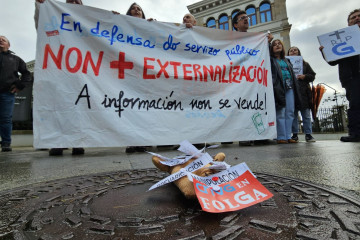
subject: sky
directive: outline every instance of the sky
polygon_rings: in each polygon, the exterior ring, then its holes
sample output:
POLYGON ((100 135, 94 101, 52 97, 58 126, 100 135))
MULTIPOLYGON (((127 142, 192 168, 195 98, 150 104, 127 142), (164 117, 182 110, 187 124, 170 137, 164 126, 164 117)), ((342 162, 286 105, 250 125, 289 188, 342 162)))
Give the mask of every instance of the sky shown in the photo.
MULTIPOLYGON (((347 15, 353 10, 360 7, 359 0, 345 0, 341 1, 335 0, 286 0, 288 20, 292 27, 290 33, 291 46, 296 46, 300 49, 303 57, 311 66, 317 74, 314 84, 324 83, 335 89, 340 94, 346 94, 339 81, 337 67, 329 66, 323 59, 318 49, 319 47, 317 36, 336 30, 347 27, 347 15)), ((34 0, 0 0, 1 4, 0 25, 0 35, 6 36, 10 41, 11 45, 10 49, 27 62, 35 59, 36 33, 33 19, 35 6, 34 0)), ((194 3, 198 2, 198 0, 137 0, 136 2, 141 6, 147 18, 154 18, 159 21, 170 22, 182 22, 182 18, 188 11, 187 6, 194 3)), ((83 0, 84 5, 100 8, 107 10, 114 10, 124 15, 134 0, 83 0)), ((335 91, 327 86, 327 91, 322 99, 333 98, 335 91)), ((323 100, 320 107, 328 107, 336 103, 332 101, 326 102, 323 100)), ((338 104, 346 103, 343 99, 338 98, 338 104)), ((59 0, 63 2, 66 0, 59 0)))

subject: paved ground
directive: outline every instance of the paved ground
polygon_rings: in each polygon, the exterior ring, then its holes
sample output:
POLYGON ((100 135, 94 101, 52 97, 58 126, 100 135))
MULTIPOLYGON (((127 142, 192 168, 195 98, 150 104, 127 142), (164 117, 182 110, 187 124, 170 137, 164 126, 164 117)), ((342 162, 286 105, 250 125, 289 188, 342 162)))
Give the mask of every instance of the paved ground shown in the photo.
MULTIPOLYGON (((231 166, 245 161, 259 179, 273 194, 273 198, 261 203, 239 211, 213 214, 201 211, 198 201, 187 200, 174 185, 168 184, 152 191, 147 191, 151 185, 163 178, 167 175, 156 170, 151 161, 151 155, 144 153, 126 154, 124 148, 87 148, 84 156, 72 156, 70 150, 65 150, 63 156, 53 157, 48 156, 48 151, 35 150, 31 147, 14 147, 13 152, 0 154, 0 240, 15 239, 92 239, 96 240, 111 239, 204 239, 262 239, 266 240, 289 239, 360 239, 360 143, 343 143, 337 140, 322 140, 317 136, 318 142, 278 145, 273 140, 262 145, 241 146, 237 143, 226 145, 221 145, 215 149, 207 149, 211 155, 221 151, 227 155, 226 160, 231 166)), ((180 153, 172 148, 154 148, 149 150, 171 157, 180 153)))
MULTIPOLYGON (((218 148, 207 150, 211 155, 221 151, 227 155, 226 160, 231 166, 245 161, 254 172, 265 173, 294 178, 325 186, 354 197, 360 200, 360 143, 343 143, 337 140, 319 140, 315 143, 301 142, 297 144, 276 145, 273 141, 266 145, 240 146, 236 143, 228 145, 222 145, 218 148)), ((70 150, 65 150, 63 156, 57 157, 49 157, 47 151, 34 150, 30 147, 15 147, 11 153, 0 153, 0 191, 11 189, 22 186, 51 180, 98 173, 127 170, 154 168, 149 154, 145 153, 126 154, 124 148, 87 148, 84 156, 72 156, 70 150)), ((176 156, 179 152, 170 148, 164 148, 158 149, 154 147, 151 151, 168 156, 176 156)))

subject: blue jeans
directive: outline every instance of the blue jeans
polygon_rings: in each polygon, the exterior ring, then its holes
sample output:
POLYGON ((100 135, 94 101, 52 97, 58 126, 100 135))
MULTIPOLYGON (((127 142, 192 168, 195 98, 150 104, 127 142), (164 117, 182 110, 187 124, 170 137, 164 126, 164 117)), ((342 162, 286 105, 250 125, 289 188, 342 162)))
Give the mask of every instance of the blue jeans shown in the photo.
POLYGON ((0 134, 2 141, 2 143, 11 143, 12 122, 12 118, 15 99, 15 95, 11 93, 7 92, 3 92, 5 93, 0 93, 0 134))
MULTIPOLYGON (((303 122, 303 129, 305 134, 311 134, 312 132, 311 114, 311 110, 309 109, 300 110, 303 122)), ((292 132, 296 134, 299 133, 299 125, 298 116, 299 110, 295 110, 295 115, 292 127, 292 132)))
POLYGON ((280 109, 276 110, 277 133, 277 140, 288 140, 291 138, 293 119, 294 121, 294 115, 295 105, 294 94, 293 89, 288 89, 285 94, 286 106, 280 109))

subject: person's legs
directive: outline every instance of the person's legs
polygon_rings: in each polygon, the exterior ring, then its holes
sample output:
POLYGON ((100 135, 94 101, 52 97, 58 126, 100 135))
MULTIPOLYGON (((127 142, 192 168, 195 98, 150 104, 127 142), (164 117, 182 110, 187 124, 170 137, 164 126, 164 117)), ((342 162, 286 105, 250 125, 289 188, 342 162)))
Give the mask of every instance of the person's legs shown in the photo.
POLYGON ((285 124, 285 106, 284 108, 278 109, 276 109, 276 114, 277 132, 277 140, 287 141, 286 135, 285 124))
POLYGON ((359 96, 360 88, 360 79, 355 79, 351 81, 350 81, 348 85, 346 87, 346 96, 349 102, 348 116, 348 120, 349 136, 345 136, 340 139, 341 141, 346 142, 360 142, 360 94, 359 96))
POLYGON ((315 140, 311 134, 312 134, 312 130, 311 115, 311 110, 309 109, 305 109, 301 111, 301 113, 303 121, 303 125, 305 136, 306 143, 307 142, 315 142, 315 140))
POLYGON ((11 143, 12 121, 12 117, 15 99, 15 95, 7 92, 5 93, 0 93, 0 130, 1 140, 2 138, 1 144, 3 148, 2 150, 5 151, 11 151, 10 145, 11 143))
POLYGON ((292 124, 292 133, 294 134, 298 134, 299 132, 299 123, 298 118, 299 118, 298 114, 299 116, 299 111, 296 109, 294 112, 294 120, 292 124))
POLYGON ((299 112, 296 108, 294 114, 294 119, 292 125, 292 134, 293 134, 291 138, 294 141, 298 142, 299 140, 298 136, 299 130, 299 120, 298 122, 299 116, 299 112))
POLYGON ((291 139, 292 127, 294 119, 294 112, 295 108, 294 95, 293 89, 288 89, 285 94, 286 103, 285 112, 285 129, 286 133, 285 134, 287 140, 291 139))
POLYGON ((301 111, 301 114, 303 122, 304 133, 307 134, 312 134, 312 128, 311 117, 311 113, 310 109, 305 109, 301 111))

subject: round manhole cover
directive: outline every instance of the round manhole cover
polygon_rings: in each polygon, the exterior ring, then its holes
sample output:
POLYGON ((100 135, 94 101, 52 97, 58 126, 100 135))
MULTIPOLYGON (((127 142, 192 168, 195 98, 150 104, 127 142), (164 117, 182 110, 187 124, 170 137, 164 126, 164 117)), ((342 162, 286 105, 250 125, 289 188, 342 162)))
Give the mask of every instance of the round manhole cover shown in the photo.
POLYGON ((116 172, 58 180, 0 193, 0 239, 157 239, 300 239, 360 239, 360 206, 359 202, 315 185, 288 178, 264 174, 257 174, 259 181, 274 194, 273 198, 254 206, 234 212, 215 214, 202 211, 198 202, 186 200, 175 186, 170 184, 148 192, 149 187, 167 175, 154 169, 147 169, 116 172))

